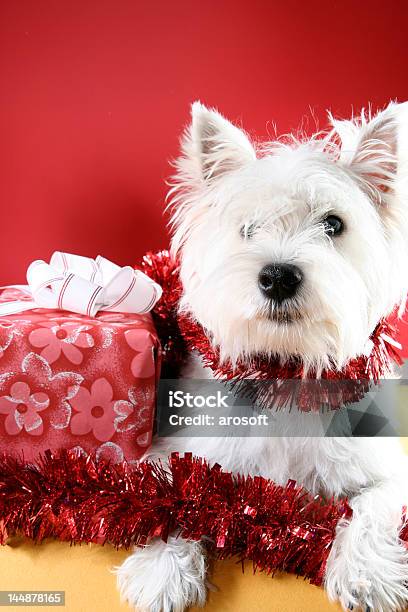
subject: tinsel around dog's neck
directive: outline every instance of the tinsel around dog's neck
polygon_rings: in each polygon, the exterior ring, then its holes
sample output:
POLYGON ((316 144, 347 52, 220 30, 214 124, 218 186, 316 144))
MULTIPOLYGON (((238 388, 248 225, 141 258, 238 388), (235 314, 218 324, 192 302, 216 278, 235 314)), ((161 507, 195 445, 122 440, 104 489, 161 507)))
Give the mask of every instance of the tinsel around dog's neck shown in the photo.
POLYGON ((141 267, 145 273, 162 286, 164 294, 153 311, 153 316, 163 348, 163 373, 165 378, 177 377, 184 362, 190 352, 197 352, 201 357, 204 366, 211 368, 215 378, 228 382, 240 392, 252 397, 263 407, 272 405, 276 408, 294 404, 304 411, 315 410, 321 407, 338 408, 346 404, 360 400, 372 385, 391 374, 393 363, 401 365, 402 361, 398 351, 399 343, 395 340, 396 329, 388 319, 381 319, 370 336, 371 351, 367 354, 353 358, 340 370, 335 368, 323 370, 318 377, 316 372, 308 371, 306 377, 302 361, 295 357, 283 363, 277 357, 253 356, 250 361, 239 361, 234 365, 228 361, 221 361, 218 348, 213 346, 208 334, 192 316, 178 313, 178 306, 182 293, 179 264, 166 250, 156 253, 148 253, 144 258, 141 267))

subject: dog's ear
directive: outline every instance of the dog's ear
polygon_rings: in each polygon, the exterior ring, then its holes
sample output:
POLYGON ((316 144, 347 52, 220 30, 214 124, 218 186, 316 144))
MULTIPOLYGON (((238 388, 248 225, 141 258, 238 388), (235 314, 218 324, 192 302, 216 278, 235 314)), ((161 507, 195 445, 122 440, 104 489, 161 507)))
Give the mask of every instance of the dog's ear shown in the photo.
POLYGON ((195 102, 192 106, 192 122, 185 135, 182 145, 185 156, 196 162, 196 169, 204 181, 212 181, 229 172, 236 170, 256 158, 255 150, 246 134, 240 129, 232 124, 216 111, 207 108, 199 102, 195 102))
POLYGON ((404 152, 407 144, 408 114, 408 103, 402 104, 391 103, 387 108, 373 116, 363 111, 358 120, 342 121, 336 120, 330 117, 334 130, 341 142, 339 161, 350 168, 363 185, 367 187, 371 194, 375 193, 381 200, 384 194, 394 191, 397 179, 401 172, 401 167, 405 167, 404 152))

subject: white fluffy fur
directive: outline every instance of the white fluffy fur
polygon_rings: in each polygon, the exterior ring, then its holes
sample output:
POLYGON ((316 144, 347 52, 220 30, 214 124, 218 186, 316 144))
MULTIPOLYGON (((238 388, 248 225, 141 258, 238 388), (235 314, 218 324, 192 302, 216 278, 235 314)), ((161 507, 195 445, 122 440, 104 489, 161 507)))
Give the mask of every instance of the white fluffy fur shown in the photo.
MULTIPOLYGON (((404 310, 408 286, 407 262, 408 248, 408 170, 404 152, 408 155, 408 105, 391 104, 376 116, 365 113, 351 121, 332 120, 331 130, 307 140, 293 138, 258 146, 217 112, 194 103, 191 124, 184 136, 174 184, 170 194, 173 217, 173 251, 181 257, 184 292, 181 308, 190 311, 208 331, 226 359, 246 359, 255 353, 276 354, 283 360, 295 354, 302 358, 306 368, 342 367, 347 360, 365 352, 370 334, 381 317, 389 314, 396 305, 404 310), (281 308, 294 317, 292 323, 276 322, 271 316, 274 306, 267 302, 257 287, 258 272, 266 263, 294 263, 305 274, 300 293, 281 308), (336 214, 344 220, 346 230, 339 237, 327 237, 322 221, 327 214, 336 214)), ((220 463, 227 470, 261 475, 284 484, 290 476, 314 492, 351 496, 353 519, 340 525, 327 567, 325 582, 329 598, 339 600, 344 608, 363 606, 379 612, 397 611, 408 604, 408 555, 397 539, 402 505, 408 501, 405 460, 397 440, 376 438, 316 438, 320 421, 314 414, 296 415, 305 435, 295 438, 282 437, 266 438, 188 438, 159 440, 150 452, 163 457, 171 450, 189 451, 220 463)), ((156 612, 180 611, 195 601, 203 604, 205 588, 204 561, 199 545, 172 538, 167 546, 160 542, 136 551, 117 572, 122 595, 136 607, 156 612)), ((193 356, 184 376, 209 377, 197 357, 193 356)))
POLYGON ((166 610, 173 612, 182 612, 189 605, 204 605, 206 596, 205 578, 206 562, 200 543, 170 537, 167 543, 157 539, 144 548, 138 548, 117 570, 118 584, 122 597, 136 606, 140 612, 162 612, 166 610))

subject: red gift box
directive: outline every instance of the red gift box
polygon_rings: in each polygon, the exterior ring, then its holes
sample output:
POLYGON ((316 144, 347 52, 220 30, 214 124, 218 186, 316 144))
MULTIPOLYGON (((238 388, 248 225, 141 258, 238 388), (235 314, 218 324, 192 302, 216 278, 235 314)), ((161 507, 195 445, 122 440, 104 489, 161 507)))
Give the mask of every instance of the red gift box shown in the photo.
MULTIPOLYGON (((150 314, 137 315, 112 312, 101 312, 93 318, 65 311, 39 308, 0 318, 0 451, 23 454, 27 462, 48 449, 76 448, 82 453, 94 452, 97 459, 102 457, 117 462, 125 459, 129 461, 138 459, 151 444, 156 396, 156 383, 159 375, 160 345, 150 314)), ((18 289, 0 289, 0 302, 27 299, 18 289)))

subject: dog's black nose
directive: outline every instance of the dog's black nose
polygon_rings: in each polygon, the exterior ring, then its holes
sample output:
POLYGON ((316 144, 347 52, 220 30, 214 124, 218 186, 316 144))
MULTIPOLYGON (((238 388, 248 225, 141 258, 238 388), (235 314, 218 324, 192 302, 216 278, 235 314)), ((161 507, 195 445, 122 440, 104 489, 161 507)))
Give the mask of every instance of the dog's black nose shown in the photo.
POLYGON ((285 299, 293 297, 301 284, 303 277, 301 270, 297 266, 290 264, 268 264, 259 272, 258 282, 259 288, 266 297, 278 303, 282 303, 285 299))

